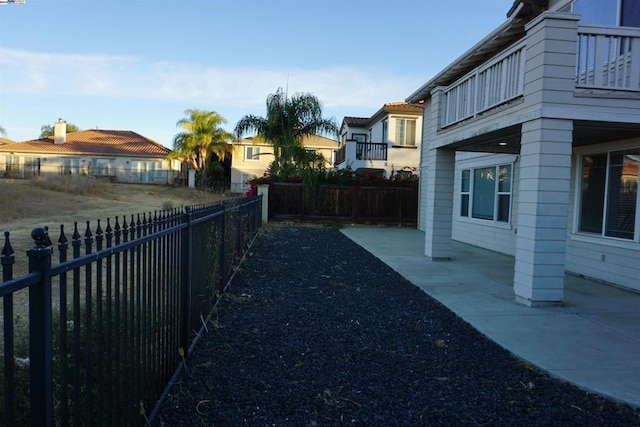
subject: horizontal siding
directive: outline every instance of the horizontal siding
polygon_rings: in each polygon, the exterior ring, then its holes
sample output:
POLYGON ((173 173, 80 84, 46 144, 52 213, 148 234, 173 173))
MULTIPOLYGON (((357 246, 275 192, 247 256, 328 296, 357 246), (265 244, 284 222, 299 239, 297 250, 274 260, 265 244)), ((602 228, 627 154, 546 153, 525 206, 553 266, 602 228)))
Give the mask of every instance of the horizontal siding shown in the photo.
POLYGON ((568 243, 565 268, 569 272, 631 289, 640 291, 640 273, 638 265, 640 261, 640 244, 637 249, 600 244, 589 241, 584 241, 577 238, 570 238, 568 243))
POLYGON ((513 156, 480 154, 460 153, 456 167, 456 171, 454 187, 454 200, 452 238, 458 241, 501 253, 513 256, 515 255, 515 247, 517 211, 517 184, 519 180, 519 170, 518 163, 514 163, 511 208, 511 226, 503 223, 495 223, 488 221, 468 219, 459 216, 460 204, 461 170, 479 165, 500 164, 507 162, 513 156))
MULTIPOLYGON (((565 268, 568 272, 627 288, 640 291, 640 244, 631 242, 622 242, 618 245, 616 240, 593 237, 588 238, 571 234, 576 232, 577 228, 578 213, 575 208, 579 197, 576 192, 580 187, 578 170, 581 153, 577 152, 573 157, 572 162, 571 191, 569 207, 569 217, 570 221, 565 264, 565 268)), ((633 146, 638 142, 629 140, 590 147, 591 150, 604 152, 613 149, 621 149, 633 146)))
POLYGON ((515 255, 515 234, 513 230, 493 225, 485 225, 469 221, 461 221, 457 219, 453 223, 453 234, 452 236, 454 240, 497 252, 513 256, 515 255))
POLYGON ((421 181, 419 187, 419 192, 418 223, 417 228, 422 231, 426 231, 426 217, 425 213, 427 208, 427 187, 426 183, 427 171, 426 167, 421 169, 421 181))

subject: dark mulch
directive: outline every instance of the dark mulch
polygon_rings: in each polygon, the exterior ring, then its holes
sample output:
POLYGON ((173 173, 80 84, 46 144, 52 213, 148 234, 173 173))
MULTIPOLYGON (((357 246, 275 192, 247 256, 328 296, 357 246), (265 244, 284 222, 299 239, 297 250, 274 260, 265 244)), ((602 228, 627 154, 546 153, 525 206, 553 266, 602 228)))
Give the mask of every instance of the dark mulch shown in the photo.
POLYGON ((588 426, 640 425, 640 410, 583 391, 553 378, 504 350, 337 230, 311 227, 268 228, 262 232, 222 302, 209 334, 200 341, 184 375, 173 386, 153 424, 157 426, 335 426, 340 425, 395 426, 449 425, 456 426, 544 426, 557 425, 588 426))

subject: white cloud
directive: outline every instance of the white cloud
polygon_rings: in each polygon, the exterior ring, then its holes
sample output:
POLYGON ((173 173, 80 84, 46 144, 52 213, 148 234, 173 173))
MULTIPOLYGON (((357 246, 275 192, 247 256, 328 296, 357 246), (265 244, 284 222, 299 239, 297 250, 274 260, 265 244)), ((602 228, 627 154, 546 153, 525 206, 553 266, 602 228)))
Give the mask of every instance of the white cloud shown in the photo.
POLYGON ((2 80, 12 83, 3 87, 4 94, 57 95, 88 97, 128 98, 176 102, 182 102, 187 105, 202 104, 224 105, 232 108, 263 107, 268 93, 272 93, 279 87, 288 88, 289 93, 302 92, 311 92, 324 102, 325 107, 333 109, 366 106, 367 110, 376 109, 386 102, 402 100, 425 82, 425 78, 417 75, 392 75, 380 70, 363 70, 353 66, 316 69, 285 69, 250 67, 223 67, 212 65, 150 60, 134 56, 91 54, 86 55, 62 53, 57 54, 23 51, 0 48, 0 57, 2 61, 2 80))

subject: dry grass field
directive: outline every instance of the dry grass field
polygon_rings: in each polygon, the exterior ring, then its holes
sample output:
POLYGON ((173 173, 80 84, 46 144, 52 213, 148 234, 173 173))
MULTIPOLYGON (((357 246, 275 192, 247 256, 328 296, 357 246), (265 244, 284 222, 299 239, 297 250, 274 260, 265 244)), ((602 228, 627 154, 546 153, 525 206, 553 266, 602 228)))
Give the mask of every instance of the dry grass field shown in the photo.
MULTIPOLYGON (((218 201, 240 196, 236 194, 217 194, 189 188, 159 185, 111 183, 80 177, 53 181, 0 179, 0 232, 9 231, 11 245, 15 252, 16 263, 15 270, 16 275, 25 273, 27 264, 25 251, 34 245, 30 236, 32 228, 48 226, 54 246, 60 234, 60 225, 64 224, 66 236, 70 239, 73 229, 74 222, 78 222, 80 234, 84 234, 86 227, 86 221, 90 221, 92 232, 94 231, 99 218, 104 229, 108 217, 113 221, 116 216, 121 219, 124 214, 129 221, 131 214, 146 213, 177 207, 218 201)), ((4 244, 4 235, 0 247, 4 244)))
MULTIPOLYGON (((104 230, 108 217, 113 221, 117 216, 122 223, 122 217, 126 215, 128 223, 132 215, 147 213, 185 206, 219 201, 240 196, 232 194, 216 194, 188 188, 163 185, 118 184, 80 176, 68 176, 52 179, 18 180, 0 179, 0 226, 1 248, 5 246, 4 232, 10 232, 10 242, 15 255, 14 277, 18 277, 28 272, 28 259, 25 252, 35 245, 30 236, 33 228, 48 226, 51 239, 54 245, 53 264, 58 263, 57 241, 60 235, 60 225, 64 224, 66 239, 71 240, 74 222, 78 222, 79 233, 84 235, 89 220, 91 232, 95 234, 98 218, 104 230)), ((28 333, 28 320, 29 316, 28 289, 23 289, 13 294, 13 343, 16 360, 26 360, 29 356, 28 333)), ((27 407, 28 371, 16 362, 16 405, 23 409, 27 407)), ((58 320, 57 313, 60 302, 59 282, 54 279, 52 286, 54 317, 54 325, 58 320)), ((4 305, 0 303, 0 353, 4 353, 4 305)), ((4 379, 3 360, 0 360, 0 383, 4 379)), ((69 292, 67 307, 72 307, 72 298, 69 292)), ((80 299, 84 298, 84 290, 80 291, 80 299)))

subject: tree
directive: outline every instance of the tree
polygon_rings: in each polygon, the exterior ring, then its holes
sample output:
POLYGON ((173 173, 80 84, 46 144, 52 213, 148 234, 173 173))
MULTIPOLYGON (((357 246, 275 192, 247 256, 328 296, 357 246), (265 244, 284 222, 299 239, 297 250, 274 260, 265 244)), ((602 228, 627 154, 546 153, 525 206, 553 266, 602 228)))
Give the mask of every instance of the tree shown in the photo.
MULTIPOLYGON (((54 126, 52 125, 42 125, 41 128, 41 133, 39 137, 40 138, 47 138, 52 137, 55 135, 54 126)), ((76 125, 68 123, 66 123, 66 133, 69 133, 76 132, 80 130, 76 125)))
POLYGON ((266 102, 267 111, 265 117, 251 115, 243 116, 236 125, 234 132, 238 139, 248 132, 256 132, 256 140, 261 140, 273 146, 274 152, 274 159, 271 170, 274 175, 285 173, 291 165, 298 166, 317 164, 317 158, 310 158, 310 153, 304 149, 303 138, 308 136, 326 134, 338 135, 339 127, 333 119, 323 119, 322 114, 322 105, 317 97, 309 93, 297 93, 289 98, 280 87, 275 93, 269 95, 266 102))
POLYGON ((232 152, 233 146, 227 142, 233 139, 232 134, 222 129, 220 125, 227 122, 225 118, 216 112, 196 109, 187 109, 185 113, 186 117, 177 122, 177 126, 184 130, 174 137, 174 151, 169 155, 169 159, 178 159, 186 161, 197 171, 207 174, 209 169, 208 160, 210 154, 215 154, 219 160, 224 160, 228 154, 232 152))
POLYGON ((4 127, 0 126, 0 135, 6 135, 6 131, 4 127))

